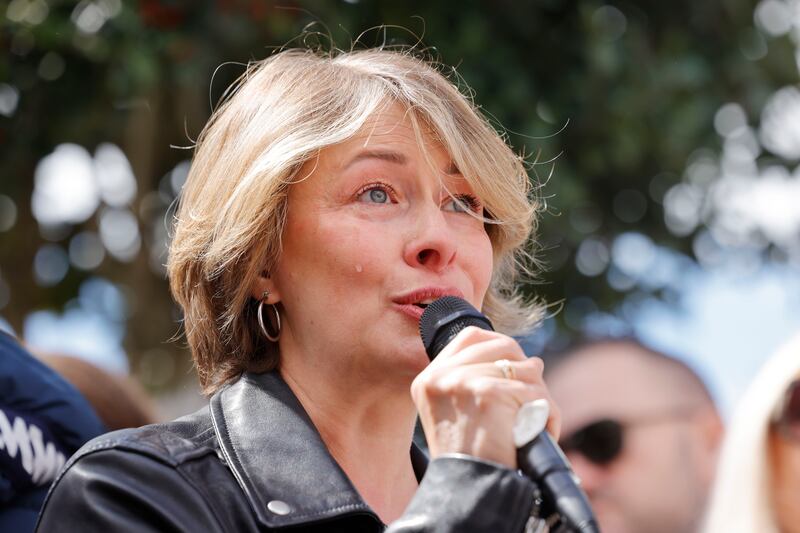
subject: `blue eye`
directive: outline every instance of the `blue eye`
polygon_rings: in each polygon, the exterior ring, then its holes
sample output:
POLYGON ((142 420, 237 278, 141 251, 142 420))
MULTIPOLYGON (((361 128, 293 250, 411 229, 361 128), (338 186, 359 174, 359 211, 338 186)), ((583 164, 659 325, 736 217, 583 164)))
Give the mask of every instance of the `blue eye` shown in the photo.
POLYGON ((388 199, 388 195, 385 191, 378 189, 371 189, 368 193, 370 200, 376 203, 385 203, 388 199))
POLYGON ((461 213, 466 213, 470 212, 477 213, 482 213, 482 206, 479 200, 475 196, 466 194, 450 197, 443 206, 443 210, 461 213))
POLYGON ((373 185, 359 193, 358 197, 359 201, 362 201, 370 203, 383 204, 390 203, 390 198, 389 193, 383 185, 373 185))

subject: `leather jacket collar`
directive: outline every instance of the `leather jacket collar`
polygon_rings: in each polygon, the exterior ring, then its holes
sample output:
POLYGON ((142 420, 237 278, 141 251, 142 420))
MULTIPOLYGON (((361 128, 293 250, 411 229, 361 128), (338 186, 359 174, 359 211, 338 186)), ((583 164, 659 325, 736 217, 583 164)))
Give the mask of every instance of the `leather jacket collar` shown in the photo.
MULTIPOLYGON (((343 514, 368 514, 380 521, 360 496, 346 475, 330 454, 309 417, 288 386, 277 372, 261 374, 245 374, 236 382, 213 395, 210 401, 211 418, 223 456, 262 525, 272 528, 328 519, 343 514)), ((421 479, 427 463, 425 456, 416 446, 412 444, 411 455, 417 478, 421 479)))

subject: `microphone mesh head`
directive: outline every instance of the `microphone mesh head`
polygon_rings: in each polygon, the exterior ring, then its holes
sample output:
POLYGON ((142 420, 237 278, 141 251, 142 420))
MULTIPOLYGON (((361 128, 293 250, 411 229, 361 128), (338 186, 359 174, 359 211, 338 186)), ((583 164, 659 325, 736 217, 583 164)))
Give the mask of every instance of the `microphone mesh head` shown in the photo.
POLYGON ((460 298, 452 296, 445 296, 434 301, 427 307, 420 318, 419 329, 426 352, 431 360, 463 329, 469 326, 476 326, 483 329, 494 330, 491 322, 468 302, 460 298))

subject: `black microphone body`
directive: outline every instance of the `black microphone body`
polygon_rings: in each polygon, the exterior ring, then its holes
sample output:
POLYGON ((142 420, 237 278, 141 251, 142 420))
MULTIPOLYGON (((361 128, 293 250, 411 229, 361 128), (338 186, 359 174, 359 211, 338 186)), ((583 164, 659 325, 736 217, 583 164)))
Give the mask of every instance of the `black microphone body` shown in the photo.
MULTIPOLYGON (((541 516, 547 517, 555 513, 559 515, 562 525, 566 530, 587 533, 600 531, 586 496, 580 487, 563 453, 547 432, 543 430, 533 439, 518 449, 517 456, 519 469, 537 484, 542 494, 541 516)), ((420 320, 420 332, 429 358, 433 360, 446 345, 462 330, 469 326, 475 326, 483 329, 494 330, 490 320, 467 302, 459 298, 448 296, 436 300, 427 307, 420 320)))

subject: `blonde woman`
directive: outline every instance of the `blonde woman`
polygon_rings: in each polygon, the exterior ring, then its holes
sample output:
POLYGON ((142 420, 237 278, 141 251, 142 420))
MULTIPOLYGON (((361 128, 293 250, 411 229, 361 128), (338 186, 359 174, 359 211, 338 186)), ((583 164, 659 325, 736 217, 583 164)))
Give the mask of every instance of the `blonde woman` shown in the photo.
POLYGON ((743 397, 733 417, 724 445, 705 529, 706 533, 800 533, 800 334, 775 354, 763 367, 743 397))
MULTIPOLYGON (((536 210, 524 164, 457 88, 432 66, 408 53, 377 50, 330 54, 291 49, 252 65, 203 131, 181 199, 168 267, 172 292, 184 311, 185 329, 202 385, 210 397, 209 408, 171 423, 112 434, 89 444, 75 457, 51 493, 40 522, 41 531, 370 531, 468 531, 521 532, 534 506, 534 485, 517 473, 512 428, 520 404, 548 396, 541 377, 542 361, 528 358, 507 334, 529 328, 538 318, 540 309, 524 306, 513 290, 518 258, 532 231, 536 210), (430 364, 417 332, 425 305, 444 295, 460 296, 484 311, 505 334, 467 328, 430 364), (429 443, 431 463, 411 443, 417 411, 429 443)), ((557 437, 559 415, 553 414, 548 428, 557 437)))

